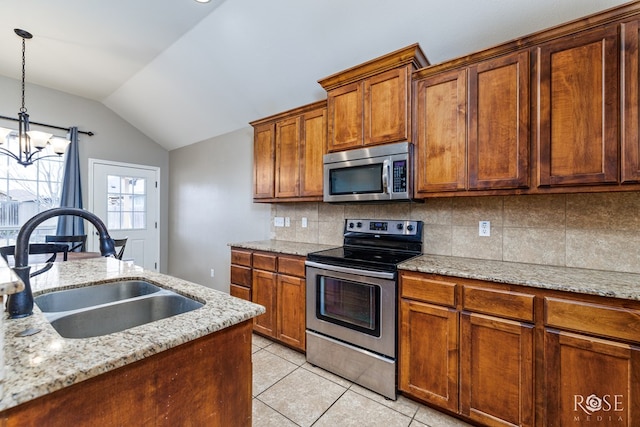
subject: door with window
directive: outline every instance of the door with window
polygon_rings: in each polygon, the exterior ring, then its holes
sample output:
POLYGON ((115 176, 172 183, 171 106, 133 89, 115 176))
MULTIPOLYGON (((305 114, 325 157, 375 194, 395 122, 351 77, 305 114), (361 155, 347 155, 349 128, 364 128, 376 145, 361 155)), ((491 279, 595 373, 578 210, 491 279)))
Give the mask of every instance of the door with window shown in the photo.
MULTIPOLYGON (((151 270, 159 271, 159 198, 158 194, 159 168, 148 166, 111 162, 89 158, 89 209, 104 221, 113 239, 128 238, 122 259, 151 270)), ((99 241, 94 229, 90 231, 89 248, 93 251, 99 251, 99 241)))

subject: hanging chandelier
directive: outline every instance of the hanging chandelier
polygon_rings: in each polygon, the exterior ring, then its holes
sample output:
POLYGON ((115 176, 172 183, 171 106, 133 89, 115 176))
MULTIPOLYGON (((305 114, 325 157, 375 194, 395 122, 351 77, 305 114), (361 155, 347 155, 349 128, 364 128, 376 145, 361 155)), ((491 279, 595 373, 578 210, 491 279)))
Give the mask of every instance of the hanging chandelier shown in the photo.
POLYGON ((22 38, 22 88, 21 97, 22 103, 18 115, 18 131, 0 127, 0 153, 8 156, 14 159, 21 165, 26 167, 43 158, 59 156, 63 154, 69 142, 67 139, 53 135, 53 134, 30 129, 29 115, 25 106, 25 41, 33 37, 31 33, 21 29, 14 29, 15 33, 22 38), (8 147, 9 145, 17 140, 18 150, 17 154, 10 150, 11 147, 6 148, 2 146, 6 143, 8 147), (47 154, 47 145, 50 145, 54 154, 47 154))

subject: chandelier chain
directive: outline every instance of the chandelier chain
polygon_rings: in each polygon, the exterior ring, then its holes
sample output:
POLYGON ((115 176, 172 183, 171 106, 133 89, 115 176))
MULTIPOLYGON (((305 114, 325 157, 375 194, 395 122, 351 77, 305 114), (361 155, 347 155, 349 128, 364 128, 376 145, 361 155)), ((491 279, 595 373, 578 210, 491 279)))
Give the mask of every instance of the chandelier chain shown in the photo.
POLYGON ((25 106, 25 80, 26 72, 25 74, 26 57, 25 50, 26 52, 25 45, 25 38, 22 38, 22 106, 21 104, 20 112, 27 112, 27 110, 25 106))

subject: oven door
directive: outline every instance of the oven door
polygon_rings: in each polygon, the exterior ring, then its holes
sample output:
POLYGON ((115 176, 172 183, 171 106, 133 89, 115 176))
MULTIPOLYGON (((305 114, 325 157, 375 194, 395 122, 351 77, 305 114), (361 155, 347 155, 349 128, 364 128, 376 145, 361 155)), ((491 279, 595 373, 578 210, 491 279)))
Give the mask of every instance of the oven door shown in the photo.
POLYGON ((306 261, 307 306, 306 317, 308 330, 393 358, 396 354, 396 281, 394 272, 376 272, 306 261))

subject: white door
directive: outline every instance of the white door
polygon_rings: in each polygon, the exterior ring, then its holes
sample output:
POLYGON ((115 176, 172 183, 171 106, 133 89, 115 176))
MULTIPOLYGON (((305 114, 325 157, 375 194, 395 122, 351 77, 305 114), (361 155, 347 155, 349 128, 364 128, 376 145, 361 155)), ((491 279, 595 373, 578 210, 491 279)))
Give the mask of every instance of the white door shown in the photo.
MULTIPOLYGON (((148 166, 120 163, 94 159, 89 159, 89 209, 104 221, 112 238, 128 238, 123 258, 150 270, 159 271, 159 230, 158 226, 159 216, 159 168, 148 166)), ((90 227, 88 243, 89 250, 99 252, 99 240, 94 228, 90 227)))

